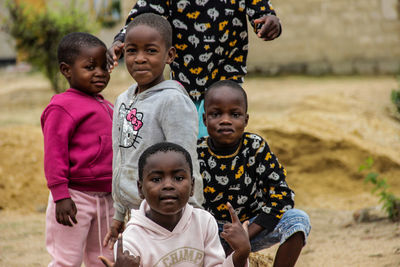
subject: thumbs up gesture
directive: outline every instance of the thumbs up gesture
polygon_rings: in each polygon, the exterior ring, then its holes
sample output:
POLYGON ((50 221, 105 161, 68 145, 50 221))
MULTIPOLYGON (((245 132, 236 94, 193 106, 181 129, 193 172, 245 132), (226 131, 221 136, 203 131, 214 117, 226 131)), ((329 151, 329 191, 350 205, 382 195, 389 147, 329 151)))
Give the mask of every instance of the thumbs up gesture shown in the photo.
POLYGON ((235 264, 235 258, 242 261, 245 259, 246 261, 251 249, 248 232, 248 221, 244 222, 243 225, 241 223, 233 208, 229 202, 227 204, 228 208, 231 218, 231 223, 227 223, 223 225, 223 230, 220 235, 227 241, 230 246, 235 252, 233 258, 235 264))

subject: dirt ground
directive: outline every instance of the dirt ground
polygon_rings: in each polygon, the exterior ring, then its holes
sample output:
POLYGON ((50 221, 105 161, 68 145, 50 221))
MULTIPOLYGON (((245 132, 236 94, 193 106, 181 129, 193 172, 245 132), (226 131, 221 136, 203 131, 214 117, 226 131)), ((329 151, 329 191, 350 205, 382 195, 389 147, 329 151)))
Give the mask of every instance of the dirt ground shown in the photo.
MULTIPOLYGON (((378 212, 378 218, 369 222, 357 223, 353 220, 353 212, 359 209, 378 206, 378 197, 371 193, 371 186, 363 182, 365 173, 358 172, 359 167, 370 155, 374 160, 374 170, 387 179, 391 191, 400 196, 400 121, 393 116, 393 109, 390 99, 390 91, 399 87, 394 77, 333 77, 313 78, 288 76, 275 78, 248 78, 243 86, 248 91, 250 120, 247 130, 258 133, 265 137, 273 150, 289 173, 287 181, 296 194, 296 207, 305 210, 311 217, 312 229, 309 239, 300 256, 297 266, 400 266, 400 224, 389 221, 378 212)), ((44 247, 44 213, 48 195, 43 172, 43 143, 39 116, 53 94, 47 82, 38 74, 18 73, 2 70, 0 76, 0 184, 0 266, 46 266, 50 259, 44 247)), ((122 68, 113 73, 111 81, 104 94, 111 101, 130 84, 130 78, 122 68)), ((271 261, 277 246, 253 256, 263 258, 264 262, 271 261)))

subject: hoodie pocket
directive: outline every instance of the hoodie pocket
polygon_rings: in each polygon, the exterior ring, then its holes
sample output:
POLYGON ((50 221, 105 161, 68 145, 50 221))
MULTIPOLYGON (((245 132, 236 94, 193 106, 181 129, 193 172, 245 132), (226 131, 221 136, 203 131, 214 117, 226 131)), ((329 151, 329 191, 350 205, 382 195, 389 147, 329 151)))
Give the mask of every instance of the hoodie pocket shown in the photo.
POLYGON ((89 165, 91 169, 92 175, 95 177, 111 177, 112 175, 112 159, 113 155, 112 148, 112 137, 109 135, 103 135, 99 136, 99 142, 98 146, 99 148, 95 157, 90 163, 89 165))

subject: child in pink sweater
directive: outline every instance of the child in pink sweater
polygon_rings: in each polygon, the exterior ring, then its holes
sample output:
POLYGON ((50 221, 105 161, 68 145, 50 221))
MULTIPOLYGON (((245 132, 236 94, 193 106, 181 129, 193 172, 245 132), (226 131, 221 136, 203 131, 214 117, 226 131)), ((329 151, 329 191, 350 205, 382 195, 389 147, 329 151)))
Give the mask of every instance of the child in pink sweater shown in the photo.
POLYGON ((48 188, 51 193, 49 197, 46 215, 46 247, 53 260, 48 266, 81 266, 82 261, 88 266, 102 266, 101 262, 97 257, 104 252, 105 257, 112 259, 112 251, 103 249, 101 242, 105 236, 111 219, 114 212, 111 194, 112 168, 112 141, 111 136, 113 109, 112 104, 106 100, 99 94, 108 84, 110 77, 106 66, 106 45, 95 36, 85 33, 72 33, 65 36, 61 41, 58 48, 58 58, 60 70, 69 82, 70 89, 53 97, 41 116, 41 122, 44 138, 44 165, 48 188))
MULTIPOLYGON (((123 253, 117 252, 116 264, 103 259, 106 266, 122 267, 129 266, 202 266, 206 267, 217 266, 246 266, 250 248, 246 222, 242 225, 228 202, 232 223, 225 224, 221 235, 235 251, 226 258, 223 248, 219 240, 217 223, 213 216, 204 210, 196 208, 188 204, 189 197, 193 195, 193 187, 194 183, 192 162, 189 153, 179 145, 167 142, 162 142, 151 146, 143 152, 139 159, 138 167, 139 179, 137 183, 140 196, 143 200, 139 210, 131 209, 131 217, 123 234, 123 253)), ((115 247, 121 246, 122 241, 119 241, 115 247)))

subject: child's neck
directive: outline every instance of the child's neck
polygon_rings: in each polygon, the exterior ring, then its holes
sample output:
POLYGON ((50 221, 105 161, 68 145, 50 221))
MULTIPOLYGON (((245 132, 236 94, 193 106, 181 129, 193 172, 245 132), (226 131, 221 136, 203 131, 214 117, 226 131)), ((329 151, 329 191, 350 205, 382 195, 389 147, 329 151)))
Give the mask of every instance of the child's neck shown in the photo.
POLYGON ((150 210, 146 212, 146 217, 162 227, 172 232, 180 220, 182 216, 183 210, 182 210, 176 214, 172 215, 164 215, 157 212, 151 209, 150 210))
POLYGON ((137 88, 135 94, 137 95, 144 92, 149 89, 163 82, 164 80, 163 75, 162 77, 153 81, 152 83, 144 85, 139 85, 138 83, 137 88))
POLYGON ((94 97, 99 96, 101 96, 100 93, 91 93, 80 90, 70 86, 70 90, 71 89, 78 91, 83 94, 94 97))
POLYGON ((237 150, 241 143, 242 138, 239 139, 236 144, 232 145, 233 146, 220 147, 216 147, 212 138, 210 136, 208 139, 208 144, 210 148, 215 154, 224 156, 234 154, 237 150))

